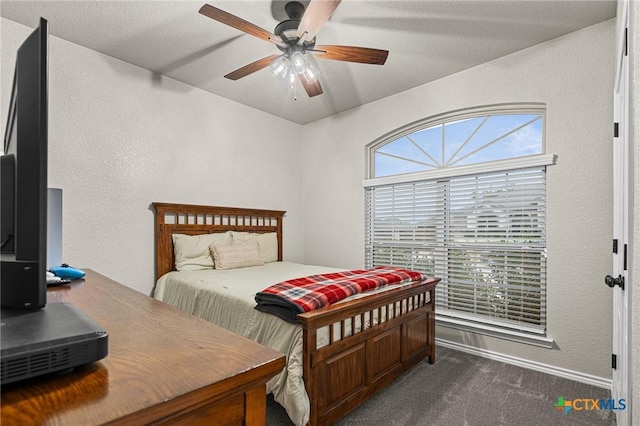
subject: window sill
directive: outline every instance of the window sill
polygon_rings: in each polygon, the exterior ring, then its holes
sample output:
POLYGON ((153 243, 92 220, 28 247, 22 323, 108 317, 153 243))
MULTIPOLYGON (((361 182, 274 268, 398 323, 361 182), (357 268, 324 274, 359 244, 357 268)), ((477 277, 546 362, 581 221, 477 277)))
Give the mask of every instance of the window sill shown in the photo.
POLYGON ((550 349, 556 346, 553 340, 544 335, 535 335, 516 331, 484 324, 474 324, 463 320, 451 318, 439 318, 436 312, 436 325, 463 331, 480 334, 502 339, 546 348, 550 349))

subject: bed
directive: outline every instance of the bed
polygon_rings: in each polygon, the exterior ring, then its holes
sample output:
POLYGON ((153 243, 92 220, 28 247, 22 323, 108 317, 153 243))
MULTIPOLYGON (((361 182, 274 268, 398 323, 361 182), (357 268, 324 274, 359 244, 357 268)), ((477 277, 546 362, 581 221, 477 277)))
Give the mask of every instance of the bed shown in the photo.
POLYGON ((330 425, 352 410, 404 372, 425 358, 431 363, 435 363, 435 287, 440 279, 426 278, 419 282, 384 288, 354 296, 333 305, 297 315, 297 324, 292 324, 255 309, 255 293, 265 287, 285 279, 337 270, 319 266, 297 264, 283 261, 282 234, 284 211, 163 203, 152 203, 155 214, 155 258, 156 282, 154 297, 282 352, 287 356, 287 367, 267 384, 267 389, 285 409, 295 425, 330 425), (174 237, 179 236, 221 235, 225 233, 249 234, 267 237, 274 234, 273 262, 231 270, 217 270, 175 271, 174 237))

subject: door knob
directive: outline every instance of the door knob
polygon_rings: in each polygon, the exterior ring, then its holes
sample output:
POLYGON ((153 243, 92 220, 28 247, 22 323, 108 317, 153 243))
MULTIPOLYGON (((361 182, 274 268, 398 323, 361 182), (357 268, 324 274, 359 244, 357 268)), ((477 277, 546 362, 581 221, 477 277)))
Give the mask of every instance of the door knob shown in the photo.
POLYGON ((621 274, 616 278, 612 277, 611 275, 607 275, 604 280, 606 285, 612 288, 616 286, 616 285, 620 286, 621 289, 624 290, 624 278, 621 274))

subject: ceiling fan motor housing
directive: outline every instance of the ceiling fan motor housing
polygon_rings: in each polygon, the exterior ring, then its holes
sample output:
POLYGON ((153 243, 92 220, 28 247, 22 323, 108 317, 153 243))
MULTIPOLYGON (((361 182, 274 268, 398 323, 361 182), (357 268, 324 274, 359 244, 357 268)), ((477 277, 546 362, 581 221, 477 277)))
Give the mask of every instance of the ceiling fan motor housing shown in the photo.
POLYGON ((305 6, 301 3, 297 1, 289 1, 285 6, 285 11, 287 15, 290 19, 294 19, 301 20, 305 10, 305 6))
POLYGON ((285 11, 290 19, 281 22, 274 28, 274 34, 280 37, 287 46, 276 45, 283 52, 291 53, 296 50, 306 51, 308 49, 312 49, 315 45, 315 37, 311 40, 303 43, 300 47, 300 49, 293 48, 298 45, 299 39, 297 35, 297 31, 304 13, 305 9, 304 5, 297 1, 290 1, 285 6, 285 11))

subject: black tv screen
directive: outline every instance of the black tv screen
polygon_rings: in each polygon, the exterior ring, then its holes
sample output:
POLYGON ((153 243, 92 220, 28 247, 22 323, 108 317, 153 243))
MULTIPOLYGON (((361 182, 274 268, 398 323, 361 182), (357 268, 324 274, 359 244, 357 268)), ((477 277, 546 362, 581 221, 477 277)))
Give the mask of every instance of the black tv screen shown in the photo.
POLYGON ((0 186, 1 210, 1 251, 0 302, 2 308, 19 309, 39 309, 46 305, 47 193, 48 119, 48 25, 46 20, 41 18, 39 25, 18 49, 13 86, 4 140, 4 152, 0 162, 2 182, 0 186))

